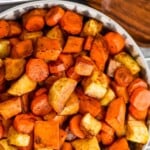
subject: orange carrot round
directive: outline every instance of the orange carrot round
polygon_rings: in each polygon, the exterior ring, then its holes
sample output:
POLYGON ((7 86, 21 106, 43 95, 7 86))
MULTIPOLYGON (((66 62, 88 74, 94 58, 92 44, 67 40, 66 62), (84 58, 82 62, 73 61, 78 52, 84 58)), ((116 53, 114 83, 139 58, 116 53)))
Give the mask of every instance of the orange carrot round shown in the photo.
POLYGON ((107 43, 109 51, 110 51, 110 54, 114 54, 113 55, 118 53, 123 50, 123 49, 125 45, 125 41, 123 37, 123 36, 118 33, 114 32, 108 32, 104 37, 107 43))
POLYGON ((49 73, 49 71, 48 66, 44 60, 36 58, 33 58, 29 60, 26 66, 26 73, 28 76, 30 78, 35 81, 39 82, 44 80, 48 77, 49 73))
POLYGON ((0 139, 3 138, 4 134, 4 128, 2 123, 0 123, 0 139))
POLYGON ((56 25, 63 16, 65 12, 64 9, 58 6, 54 6, 56 7, 51 8, 46 15, 45 20, 46 20, 46 24, 49 26, 53 26, 56 25))
POLYGON ((13 125, 16 130, 21 133, 25 133, 28 134, 32 132, 34 127, 35 119, 35 117, 33 115, 29 114, 20 114, 16 116, 13 122, 13 125))
POLYGON ((35 93, 35 96, 39 96, 47 92, 47 89, 43 87, 43 88, 38 89, 35 93))
POLYGON ((64 142, 62 146, 61 150, 73 150, 71 143, 67 142, 64 142))
POLYGON ((76 136, 80 138, 84 138, 85 136, 85 135, 80 128, 80 122, 82 118, 82 116, 80 115, 76 115, 73 117, 72 118, 70 121, 69 126, 72 133, 76 136))
POLYGON ((10 28, 9 30, 9 25, 7 21, 3 20, 0 20, 0 38, 3 38, 8 36, 9 32, 10 28))
POLYGON ((116 82, 121 86, 125 86, 125 87, 129 85, 133 79, 133 77, 131 73, 126 67, 122 66, 120 67, 118 67, 115 72, 114 77, 116 82))

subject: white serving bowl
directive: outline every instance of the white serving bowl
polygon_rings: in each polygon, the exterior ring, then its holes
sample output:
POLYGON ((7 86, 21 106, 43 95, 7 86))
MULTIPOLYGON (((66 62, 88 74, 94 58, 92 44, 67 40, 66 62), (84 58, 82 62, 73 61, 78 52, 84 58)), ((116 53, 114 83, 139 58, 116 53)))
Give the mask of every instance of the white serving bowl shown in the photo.
MULTIPOLYGON (((26 12, 32 9, 37 8, 48 8, 52 6, 59 5, 63 7, 77 12, 85 16, 91 17, 102 22, 104 26, 108 28, 113 31, 115 31, 121 34, 125 39, 126 46, 129 51, 129 52, 135 59, 138 62, 142 69, 142 73, 143 77, 147 82, 150 86, 150 71, 148 65, 144 59, 144 57, 140 49, 135 42, 127 32, 125 29, 124 29, 116 22, 109 17, 97 10, 82 4, 77 3, 73 2, 57 0, 40 0, 42 1, 37 1, 25 3, 9 9, 1 13, 0 14, 0 19, 14 20, 15 19, 19 17, 26 12)), ((143 150, 150 150, 150 141, 149 144, 145 145, 143 148, 143 150)))

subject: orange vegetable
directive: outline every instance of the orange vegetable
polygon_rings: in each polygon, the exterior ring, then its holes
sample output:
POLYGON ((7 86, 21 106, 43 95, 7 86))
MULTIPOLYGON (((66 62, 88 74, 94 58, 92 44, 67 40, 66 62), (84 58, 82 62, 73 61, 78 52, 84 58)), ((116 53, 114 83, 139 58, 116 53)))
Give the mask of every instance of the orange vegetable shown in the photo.
POLYGON ((52 109, 53 108, 49 105, 48 100, 48 96, 45 94, 40 94, 42 95, 37 96, 32 100, 31 105, 31 110, 33 113, 33 114, 41 116, 48 114, 52 109))
POLYGON ((123 98, 126 104, 129 100, 129 97, 127 89, 127 87, 118 85, 116 82, 112 81, 111 84, 111 85, 115 92, 118 97, 123 97, 123 98))
POLYGON ((123 49, 125 45, 125 40, 122 35, 118 34, 120 33, 112 32, 108 32, 104 37, 107 43, 110 54, 112 54, 113 55, 118 53, 123 50, 123 49))
POLYGON ((133 77, 130 71, 128 70, 130 69, 125 68, 127 67, 121 66, 117 68, 115 72, 114 77, 115 81, 121 86, 125 86, 126 87, 132 82, 133 78, 133 77))
POLYGON ((62 129, 60 129, 59 132, 59 147, 61 148, 63 144, 64 143, 67 136, 67 132, 62 129))
POLYGON ((126 106, 124 101, 122 97, 121 97, 119 98, 118 98, 114 100, 109 104, 106 114, 105 120, 108 124, 109 125, 114 129, 118 137, 119 135, 119 137, 125 134, 125 120, 126 106))
POLYGON ((27 94, 23 94, 21 97, 22 107, 22 112, 27 113, 25 112, 29 112, 29 101, 30 101, 29 97, 29 93, 25 93, 27 94))
POLYGON ((77 81, 81 80, 80 79, 80 75, 79 75, 75 72, 75 68, 73 67, 72 67, 68 69, 66 73, 68 75, 66 76, 77 81))
POLYGON ((5 79, 5 72, 4 67, 1 67, 0 70, 0 85, 2 85, 4 83, 5 79))
POLYGON ((14 21, 8 21, 9 26, 10 30, 9 28, 9 34, 8 35, 9 37, 13 36, 17 36, 17 35, 21 34, 22 31, 21 26, 18 22, 14 21))
POLYGON ((61 150, 73 150, 71 143, 67 142, 64 142, 62 146, 61 150))
POLYGON ((49 65, 49 69, 50 73, 58 73, 64 71, 65 69, 64 63, 60 60, 55 60, 57 61, 50 62, 49 65))
POLYGON ((90 76, 92 73, 94 69, 94 65, 90 58, 85 56, 81 56, 83 57, 79 57, 76 59, 75 70, 76 73, 82 76, 90 76))
POLYGON ((0 122, 0 138, 1 140, 4 136, 4 128, 2 122, 0 122))
POLYGON ((124 150, 130 150, 127 140, 123 137, 123 138, 117 140, 107 149, 110 150, 121 150, 119 149, 124 150))
POLYGON ((21 98, 19 97, 15 97, 13 98, 12 98, 0 103, 0 113, 2 117, 6 120, 16 115, 22 111, 22 110, 21 98))
POLYGON ((59 131, 60 131, 58 122, 54 121, 36 121, 34 129, 34 149, 38 149, 48 147, 52 149, 59 149, 59 131))
POLYGON ((145 120, 145 119, 147 115, 148 109, 143 110, 139 110, 134 107, 134 106, 130 104, 129 108, 129 112, 135 119, 140 120, 145 120))
POLYGON ((73 36, 69 36, 63 50, 64 53, 77 53, 82 51, 83 41, 84 43, 84 38, 80 37, 73 36))
POLYGON ((82 117, 81 115, 76 115, 72 117, 69 123, 69 126, 72 133, 76 136, 83 139, 84 137, 85 139, 85 134, 81 131, 80 126, 80 124, 82 117))
POLYGON ((73 65, 74 61, 73 63, 73 58, 71 54, 62 54, 62 52, 59 56, 59 58, 64 64, 66 70, 73 65))
POLYGON ((13 37, 9 39, 11 45, 14 46, 21 41, 19 40, 21 39, 14 37, 13 37))
POLYGON ((146 82, 142 79, 141 78, 137 78, 135 79, 130 83, 128 87, 128 91, 129 95, 131 95, 133 91, 137 88, 141 87, 148 88, 148 86, 146 82))
POLYGON ((35 92, 35 96, 39 96, 47 92, 47 89, 44 87, 39 89, 35 92))
POLYGON ((84 46, 84 50, 90 51, 91 49, 91 48, 94 38, 93 36, 87 36, 85 40, 84 46))
POLYGON ((58 39, 51 39, 47 37, 40 37, 42 38, 38 38, 36 48, 37 46, 36 51, 36 57, 42 59, 46 60, 47 61, 53 61, 57 60, 57 59, 61 52, 62 48, 58 39))
POLYGON ((130 103, 137 109, 143 111, 143 110, 147 110, 150 105, 150 98, 149 100, 150 96, 150 91, 146 89, 143 87, 138 87, 140 88, 136 88, 133 92, 130 97, 130 103))
POLYGON ((94 61, 97 66, 99 70, 103 71, 105 67, 105 65, 108 59, 108 52, 105 41, 104 40, 102 36, 98 35, 97 35, 94 40, 92 44, 92 46, 90 52, 90 56, 93 61, 94 61))
POLYGON ((79 34, 81 31, 83 24, 83 17, 80 15, 72 11, 68 10, 67 10, 60 21, 60 24, 63 29, 69 33, 73 34, 76 35, 74 34, 79 34))
POLYGON ((58 6, 57 6, 50 8, 50 9, 46 15, 45 17, 46 23, 48 26, 53 26, 57 24, 63 16, 65 12, 63 8, 58 6))
POLYGON ((16 130, 17 131, 21 133, 25 133, 28 134, 32 132, 34 127, 35 121, 35 117, 33 115, 29 114, 19 114, 14 118, 13 125, 16 130))
POLYGON ((0 38, 3 38, 8 36, 10 28, 8 22, 4 20, 0 20, 0 38))
POLYGON ((31 55, 33 51, 33 47, 32 42, 31 40, 26 40, 18 42, 17 41, 16 45, 14 45, 13 49, 11 50, 15 52, 13 52, 14 55, 12 56, 16 56, 18 58, 23 58, 27 57, 31 55))
POLYGON ((35 81, 39 82, 44 80, 48 77, 49 73, 49 71, 48 66, 44 60, 36 58, 33 58, 29 60, 26 65, 26 73, 28 76, 30 78, 35 81))

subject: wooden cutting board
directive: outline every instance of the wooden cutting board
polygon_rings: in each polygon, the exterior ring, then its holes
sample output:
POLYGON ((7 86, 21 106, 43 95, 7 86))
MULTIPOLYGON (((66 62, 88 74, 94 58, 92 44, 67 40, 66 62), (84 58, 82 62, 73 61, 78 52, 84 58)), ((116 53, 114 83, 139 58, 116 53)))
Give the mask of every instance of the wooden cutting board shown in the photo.
POLYGON ((99 10, 103 12, 115 20, 127 30, 132 36, 140 46, 145 47, 150 47, 150 0, 85 0, 88 5, 99 10))

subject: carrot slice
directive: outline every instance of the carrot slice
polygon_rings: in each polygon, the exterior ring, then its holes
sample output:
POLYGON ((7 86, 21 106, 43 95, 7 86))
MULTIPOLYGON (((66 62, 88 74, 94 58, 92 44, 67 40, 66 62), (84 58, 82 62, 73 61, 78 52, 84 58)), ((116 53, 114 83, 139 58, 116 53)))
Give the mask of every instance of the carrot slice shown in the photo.
POLYGON ((28 134, 32 132, 34 127, 35 119, 35 117, 33 115, 29 114, 20 114, 16 116, 13 122, 13 125, 16 130, 21 133, 25 133, 28 134))
POLYGON ((26 73, 28 76, 30 78, 35 81, 39 82, 44 80, 48 77, 49 73, 48 65, 46 64, 44 60, 36 58, 34 58, 30 59, 27 63, 26 68, 26 73))
POLYGON ((94 38, 93 36, 87 36, 85 40, 84 46, 84 50, 90 51, 94 38))
POLYGON ((118 34, 120 33, 112 32, 108 32, 104 37, 107 43, 110 54, 114 54, 113 55, 118 53, 123 50, 123 49, 125 45, 125 40, 122 35, 118 34))
POLYGON ((46 24, 49 26, 53 26, 56 25, 63 16, 65 12, 64 9, 58 6, 57 6, 50 8, 50 9, 46 15, 45 20, 46 20, 46 24))
POLYGON ((148 86, 146 82, 142 79, 141 78, 137 78, 135 79, 130 83, 128 87, 128 92, 130 96, 134 90, 139 87, 149 88, 148 87, 148 86))
POLYGON ((9 25, 8 22, 4 20, 0 20, 0 38, 3 38, 8 36, 10 28, 9 29, 9 25))
POLYGON ((43 87, 43 88, 38 89, 35 93, 35 96, 39 96, 47 92, 47 89, 43 87))
POLYGON ((71 132, 76 136, 80 138, 84 138, 85 136, 85 134, 81 131, 80 126, 80 124, 82 117, 81 115, 75 115, 75 116, 71 118, 69 125, 71 132))
POLYGON ((2 122, 0 122, 0 139, 3 138, 4 134, 4 128, 2 122))
POLYGON ((62 146, 61 150, 73 150, 71 143, 67 142, 64 142, 62 146))
POLYGON ((149 100, 150 96, 150 91, 146 89, 143 87, 138 87, 140 88, 136 88, 131 95, 130 99, 130 103, 137 109, 142 111, 148 109, 148 108, 150 105, 150 98, 149 100))
POLYGON ((81 32, 83 24, 83 17, 80 15, 72 11, 68 10, 67 10, 64 15, 60 21, 60 24, 63 29, 69 33, 73 34, 74 35, 79 34, 81 32))
POLYGON ((125 86, 126 87, 132 82, 133 78, 132 74, 131 73, 126 67, 122 66, 121 66, 117 68, 115 72, 114 78, 117 83, 121 86, 125 86))
POLYGON ((145 120, 145 119, 147 115, 148 109, 144 110, 139 110, 137 109, 132 105, 129 106, 129 111, 130 113, 135 119, 140 120, 145 120))
POLYGON ((59 132, 59 147, 63 147, 62 146, 67 136, 67 132, 62 129, 60 129, 59 132))

